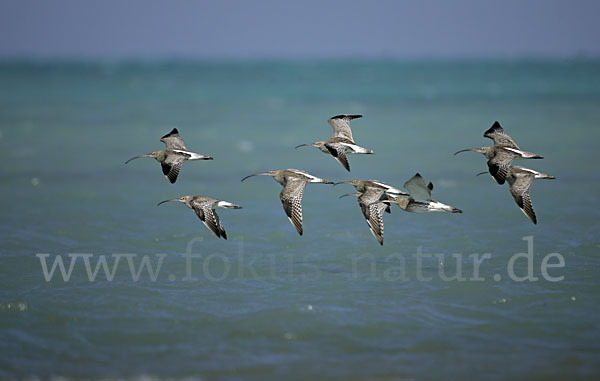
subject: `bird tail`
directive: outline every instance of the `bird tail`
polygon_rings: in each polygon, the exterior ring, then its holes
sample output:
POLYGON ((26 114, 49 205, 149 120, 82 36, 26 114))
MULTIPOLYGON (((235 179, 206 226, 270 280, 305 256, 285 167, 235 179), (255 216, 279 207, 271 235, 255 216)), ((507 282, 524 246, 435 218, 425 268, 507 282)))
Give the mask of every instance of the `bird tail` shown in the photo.
POLYGON ((536 179, 555 179, 556 177, 554 176, 541 173, 537 174, 535 176, 536 179))
POLYGON ((316 183, 333 184, 335 185, 336 183, 331 181, 319 178, 316 178, 312 180, 309 182, 316 183))
POLYGON ((432 211, 443 211, 453 213, 462 213, 462 210, 459 209, 452 206, 448 205, 435 201, 434 201, 429 204, 429 209, 432 211))
POLYGON ((213 160, 213 157, 190 152, 191 156, 188 160, 213 160))
POLYGON ((219 201, 217 204, 218 207, 225 208, 241 209, 243 207, 241 206, 230 202, 224 201, 219 201))

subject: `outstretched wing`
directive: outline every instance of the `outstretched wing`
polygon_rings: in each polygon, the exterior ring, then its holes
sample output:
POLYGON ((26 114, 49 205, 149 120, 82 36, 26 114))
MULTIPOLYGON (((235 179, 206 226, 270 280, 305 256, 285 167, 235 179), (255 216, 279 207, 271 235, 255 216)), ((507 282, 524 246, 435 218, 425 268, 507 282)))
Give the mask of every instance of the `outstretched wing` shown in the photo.
POLYGON ((306 183, 306 181, 294 179, 289 179, 286 185, 280 193, 280 199, 287 216, 290 221, 296 229, 300 236, 303 234, 302 217, 302 199, 303 193, 306 183))
POLYGON ((490 139, 494 140, 494 145, 498 146, 515 148, 516 149, 520 149, 511 137, 505 133, 503 129, 500 125, 498 121, 495 121, 493 125, 487 130, 485 132, 483 136, 490 139))
POLYGON ((179 150, 188 151, 182 139, 179 135, 177 128, 173 128, 169 133, 165 135, 160 139, 166 146, 167 150, 179 150))
POLYGON ((179 173, 184 159, 182 156, 176 155, 170 154, 172 155, 168 155, 164 162, 161 162, 162 170, 165 176, 171 183, 175 183, 177 179, 179 173))
POLYGON ((217 237, 221 237, 227 239, 226 233, 220 221, 218 216, 215 211, 212 207, 210 203, 193 203, 193 209, 197 215, 207 228, 211 230, 217 237))
POLYGON ((351 129, 349 124, 351 120, 362 117, 362 115, 338 115, 329 119, 328 122, 333 128, 334 132, 332 137, 344 138, 354 142, 352 135, 351 129))
POLYGON ((531 203, 530 196, 530 189, 532 184, 534 180, 534 175, 518 175, 511 178, 512 183, 509 188, 512 195, 515 201, 524 214, 535 224, 537 224, 537 219, 531 203))
POLYGON ((359 197, 359 203, 362 212, 366 220, 372 234, 381 245, 383 245, 384 234, 383 213, 387 209, 388 205, 382 202, 378 202, 367 204, 359 197))
POLYGON ((334 158, 348 171, 350 171, 350 167, 347 159, 346 152, 345 153, 346 146, 345 146, 341 144, 331 143, 326 143, 325 146, 329 151, 334 158))
POLYGON ((495 150, 496 152, 495 156, 489 160, 487 163, 489 171, 492 176, 498 184, 504 184, 508 171, 510 165, 512 161, 515 156, 515 154, 502 148, 500 148, 495 150))
POLYGON ((414 200, 419 201, 427 201, 431 200, 431 192, 433 188, 433 184, 427 185, 421 175, 417 172, 412 178, 405 182, 403 186, 407 189, 410 195, 414 200))

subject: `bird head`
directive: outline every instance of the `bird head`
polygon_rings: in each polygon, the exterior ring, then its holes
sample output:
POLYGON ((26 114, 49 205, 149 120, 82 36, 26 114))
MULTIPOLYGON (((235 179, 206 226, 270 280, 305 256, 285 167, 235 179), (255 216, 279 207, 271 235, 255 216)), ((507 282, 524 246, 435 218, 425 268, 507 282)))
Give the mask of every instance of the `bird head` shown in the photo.
POLYGON ((187 203, 192 200, 193 196, 181 196, 181 197, 173 199, 161 201, 156 205, 158 206, 164 203, 169 202, 178 202, 187 203))

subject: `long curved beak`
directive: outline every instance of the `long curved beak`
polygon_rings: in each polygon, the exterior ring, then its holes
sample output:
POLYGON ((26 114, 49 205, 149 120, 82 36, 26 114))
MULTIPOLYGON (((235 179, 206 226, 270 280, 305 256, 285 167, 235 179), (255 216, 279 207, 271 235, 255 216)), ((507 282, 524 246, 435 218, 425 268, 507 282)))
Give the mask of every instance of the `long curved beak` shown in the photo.
POLYGON ((351 184, 351 181, 346 181, 342 182, 338 182, 333 184, 335 187, 335 185, 344 184, 351 184))
POLYGON ((314 143, 310 143, 308 144, 302 144, 295 147, 296 149, 303 146, 315 146, 314 143))
POLYGON ((359 196, 362 194, 358 192, 356 192, 354 193, 345 194, 338 197, 341 198, 348 196, 359 196))
POLYGON ((480 152, 479 149, 462 149, 464 150, 460 150, 454 153, 454 155, 455 155, 462 152, 471 151, 480 152))
POLYGON ((257 173, 249 175, 243 178, 241 181, 243 181, 249 178, 254 176, 265 175, 269 175, 271 174, 267 172, 263 172, 261 173, 257 173))
POLYGON ((168 202, 179 201, 179 199, 177 198, 175 199, 165 200, 158 203, 157 206, 159 206, 164 203, 168 202))
POLYGON ((485 172, 481 172, 476 175, 477 176, 483 175, 488 173, 488 171, 483 171, 485 172))
POLYGON ((143 154, 145 155, 141 155, 133 157, 126 161, 125 164, 126 164, 135 159, 145 157, 152 157, 152 155, 148 154, 143 154))

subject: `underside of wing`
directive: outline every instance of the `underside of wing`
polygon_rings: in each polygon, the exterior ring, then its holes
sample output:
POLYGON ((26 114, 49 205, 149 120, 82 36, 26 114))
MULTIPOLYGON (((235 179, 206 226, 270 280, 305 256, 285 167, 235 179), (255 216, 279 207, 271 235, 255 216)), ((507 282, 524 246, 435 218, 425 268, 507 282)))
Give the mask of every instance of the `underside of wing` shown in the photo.
POLYGON ((382 202, 377 202, 366 205, 359 200, 359 204, 364 215, 370 230, 372 234, 376 239, 380 245, 383 245, 384 233, 383 215, 384 211, 388 208, 388 205, 382 202))
POLYGON ((347 158, 345 150, 347 148, 343 145, 339 144, 335 144, 326 143, 325 146, 329 151, 334 158, 348 171, 350 171, 350 167, 347 158))
POLYGON ((289 180, 281 192, 280 197, 284 210, 288 218, 297 231, 299 235, 303 235, 302 216, 302 200, 303 192, 306 182, 301 180, 289 180))
POLYGON ((178 156, 174 155, 169 155, 165 161, 161 163, 162 171, 165 176, 171 183, 175 183, 177 179, 182 165, 184 160, 183 157, 178 156))
POLYGON ((528 218, 535 224, 537 224, 537 219, 531 203, 530 196, 530 189, 534 178, 532 174, 531 176, 520 176, 516 177, 514 181, 510 187, 510 191, 515 201, 519 207, 528 218))
POLYGON ((433 188, 433 184, 430 183, 431 187, 426 184, 424 180, 418 172, 412 178, 405 182, 403 186, 407 189, 410 195, 414 200, 419 201, 426 201, 431 199, 431 192, 433 188))
POLYGON ((197 215, 207 228, 213 232, 217 237, 221 237, 227 239, 226 233, 222 225, 216 212, 212 209, 210 205, 206 204, 207 205, 194 205, 194 210, 197 215))
POLYGON ((501 149, 496 151, 496 155, 487 162, 488 168, 490 173, 495 180, 499 184, 504 184, 508 171, 510 165, 514 156, 511 152, 501 149))
POLYGON ((537 218, 532 206, 529 193, 526 193, 522 195, 513 196, 517 204, 523 213, 535 224, 537 224, 537 218))

